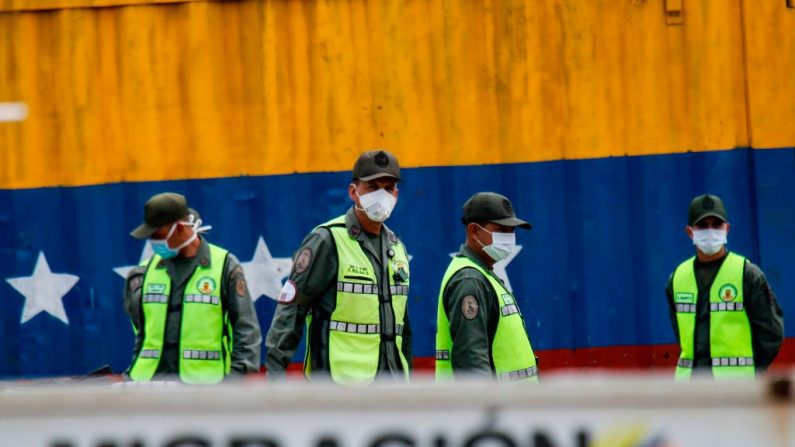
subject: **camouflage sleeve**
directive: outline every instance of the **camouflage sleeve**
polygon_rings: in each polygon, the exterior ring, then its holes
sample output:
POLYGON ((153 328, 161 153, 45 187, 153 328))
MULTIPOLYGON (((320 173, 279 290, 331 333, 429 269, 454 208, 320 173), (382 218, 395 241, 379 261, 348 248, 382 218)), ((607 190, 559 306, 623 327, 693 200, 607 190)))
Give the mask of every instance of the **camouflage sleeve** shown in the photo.
POLYGON ((231 368, 234 373, 245 374, 259 371, 260 363, 260 353, 262 341, 260 328, 253 302, 248 290, 243 269, 236 257, 230 253, 227 258, 225 274, 226 282, 224 291, 226 295, 228 314, 233 333, 233 345, 231 355, 231 368))
POLYGON ((143 339, 143 325, 141 303, 142 287, 145 270, 145 267, 140 266, 132 269, 129 273, 126 279, 124 289, 124 309, 130 318, 133 328, 135 338, 134 342, 131 366, 140 351, 143 339))
POLYGON ((763 273, 758 267, 747 260, 744 276, 744 301, 751 328, 753 349, 756 368, 759 372, 764 371, 770 366, 780 350, 784 337, 784 330, 783 313, 776 296, 763 273))
POLYGON ((294 257, 292 271, 279 299, 270 328, 266 337, 266 367, 271 378, 283 375, 293 357, 303 335, 306 317, 312 306, 322 295, 336 278, 337 270, 337 260, 332 236, 326 228, 320 228, 315 230, 306 237, 294 257))
POLYGON ((444 308, 450 323, 450 333, 452 340, 452 346, 451 359, 453 368, 456 374, 464 373, 474 375, 493 375, 493 369, 490 354, 490 348, 493 341, 493 335, 490 323, 496 311, 496 298, 491 287, 479 272, 468 267, 456 273, 450 280, 444 292, 443 300, 444 308))

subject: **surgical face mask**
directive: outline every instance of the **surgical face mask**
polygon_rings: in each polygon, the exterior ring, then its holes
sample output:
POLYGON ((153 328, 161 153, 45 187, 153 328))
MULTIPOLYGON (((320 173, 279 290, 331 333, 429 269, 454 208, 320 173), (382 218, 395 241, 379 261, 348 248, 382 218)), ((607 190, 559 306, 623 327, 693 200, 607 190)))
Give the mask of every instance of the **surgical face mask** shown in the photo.
POLYGON ((192 214, 187 222, 175 222, 170 229, 167 235, 164 239, 150 240, 150 244, 155 254, 164 259, 172 258, 178 255, 180 250, 194 241, 198 236, 198 234, 202 233, 212 228, 211 226, 201 226, 202 220, 200 219, 194 220, 194 216, 192 214), (177 225, 190 226, 193 230, 192 236, 178 246, 173 248, 169 247, 168 240, 173 234, 177 225))
POLYGON ((516 244, 516 237, 515 233, 511 233, 491 232, 479 225, 477 226, 492 235, 492 243, 487 246, 478 240, 478 242, 482 245, 485 252, 496 262, 498 262, 508 257, 514 251, 516 244))
POLYGON ((372 221, 379 222, 383 222, 388 219, 396 204, 398 199, 384 189, 379 190, 362 195, 356 193, 360 200, 361 208, 372 221))
POLYGON ((693 243, 701 252, 709 256, 713 255, 719 252, 723 246, 727 243, 727 233, 725 228, 723 229, 703 229, 699 230, 693 229, 693 243))

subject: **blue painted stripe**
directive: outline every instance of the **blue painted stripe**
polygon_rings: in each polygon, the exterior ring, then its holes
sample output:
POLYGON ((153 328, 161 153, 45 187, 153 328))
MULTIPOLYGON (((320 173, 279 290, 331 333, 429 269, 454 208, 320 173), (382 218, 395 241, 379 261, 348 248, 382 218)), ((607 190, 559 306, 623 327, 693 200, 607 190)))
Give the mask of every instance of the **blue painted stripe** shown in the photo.
MULTIPOLYGON (((474 192, 491 189, 511 197, 519 215, 535 223, 532 231, 518 233, 523 250, 507 269, 536 350, 673 343, 663 290, 667 277, 679 261, 692 255, 692 246, 684 233, 688 203, 693 196, 707 191, 724 197, 731 221, 730 248, 746 255, 763 268, 787 312, 795 308, 795 271, 789 259, 795 248, 795 148, 773 150, 742 149, 717 152, 502 165, 405 169, 398 207, 388 223, 401 235, 413 256, 410 306, 416 356, 433 356, 436 302, 439 283, 449 258, 463 240, 463 229, 459 222, 461 204, 474 192)), ((307 174, 0 191, 0 323, 0 377, 82 374, 107 363, 120 372, 130 363, 133 332, 121 306, 123 281, 111 268, 138 263, 142 244, 126 235, 141 219, 142 204, 150 195, 165 190, 181 191, 214 229, 208 239, 229 249, 243 261, 250 260, 260 235, 274 257, 290 257, 306 233, 317 224, 346 211, 348 173, 307 174), (70 325, 44 313, 21 325, 24 298, 4 278, 31 276, 39 251, 43 251, 52 271, 80 276, 79 282, 62 298, 70 325)), ((262 297, 256 304, 263 331, 267 331, 275 306, 272 300, 262 297)), ((788 336, 795 336, 795 329, 788 325, 788 336)))

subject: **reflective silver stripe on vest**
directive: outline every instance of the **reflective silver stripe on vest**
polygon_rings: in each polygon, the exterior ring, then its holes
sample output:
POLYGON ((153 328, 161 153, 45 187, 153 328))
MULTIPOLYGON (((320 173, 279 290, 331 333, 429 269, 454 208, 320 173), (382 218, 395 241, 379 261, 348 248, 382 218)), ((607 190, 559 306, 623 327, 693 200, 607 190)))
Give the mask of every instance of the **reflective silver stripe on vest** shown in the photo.
POLYGON ((736 303, 731 302, 729 303, 722 302, 720 303, 710 303, 710 311, 743 311, 744 307, 742 302, 736 303))
POLYGON ((183 358, 186 359, 212 360, 220 360, 220 351, 211 351, 189 350, 183 350, 183 358))
POLYGON ((144 295, 143 296, 143 302, 146 303, 167 303, 168 301, 168 297, 167 295, 157 294, 146 294, 144 295))
POLYGON ((506 316, 514 314, 519 313, 518 307, 514 304, 510 304, 512 305, 506 305, 501 308, 501 312, 502 316, 506 316))
MULTIPOLYGON (((364 284, 341 282, 337 282, 337 291, 346 293, 361 294, 378 294, 378 288, 377 284, 364 284)), ((391 295, 408 295, 409 287, 401 285, 397 286, 393 285, 389 287, 391 295)))
POLYGON ((450 358, 450 352, 447 350, 436 350, 436 360, 449 360, 450 358))
POLYGON ((751 357, 722 357, 720 358, 712 358, 712 366, 754 366, 754 359, 751 357))
POLYGON ((337 291, 348 293, 361 294, 378 294, 378 289, 376 284, 361 284, 355 283, 337 282, 337 291))
POLYGON ((202 295, 190 294, 185 296, 185 302, 188 303, 212 304, 216 305, 219 304, 219 297, 215 296, 207 295, 202 295))
POLYGON ((390 288, 390 293, 393 295, 408 295, 409 286, 399 285, 391 285, 390 288))
POLYGON ((158 350, 142 350, 140 353, 139 357, 142 358, 152 358, 154 359, 159 358, 160 351, 158 350))
MULTIPOLYGON (((361 324, 336 321, 332 320, 329 324, 329 329, 335 331, 363 334, 381 334, 381 328, 380 324, 361 324)), ((398 324, 395 331, 396 335, 401 336, 403 335, 404 325, 398 324)))
POLYGON ((692 368, 693 366, 693 360, 691 359, 686 359, 680 358, 678 361, 677 365, 678 367, 687 368, 692 368))
POLYGON ((676 312, 681 313, 695 313, 696 311, 696 305, 694 304, 683 304, 679 303, 677 304, 676 305, 676 312))
POLYGON ((533 366, 525 369, 505 373, 501 373, 499 376, 501 380, 517 380, 537 376, 537 367, 533 366))

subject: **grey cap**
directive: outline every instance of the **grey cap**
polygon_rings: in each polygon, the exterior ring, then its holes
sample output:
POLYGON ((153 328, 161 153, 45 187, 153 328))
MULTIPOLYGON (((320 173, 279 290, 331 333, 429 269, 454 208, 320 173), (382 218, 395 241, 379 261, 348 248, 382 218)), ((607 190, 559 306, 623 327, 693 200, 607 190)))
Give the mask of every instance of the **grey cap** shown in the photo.
POLYGON ((463 212, 462 223, 466 224, 476 222, 492 222, 501 225, 512 227, 519 227, 528 230, 532 228, 531 224, 516 217, 512 204, 505 196, 492 192, 480 192, 475 194, 467 200, 463 206, 463 212))
POLYGON ((400 167, 397 159, 391 152, 384 150, 371 150, 361 154, 355 163, 352 172, 352 176, 353 180, 368 181, 383 177, 391 177, 400 180, 400 167))
POLYGON ((138 239, 147 239, 156 231, 164 225, 176 222, 191 213, 191 211, 184 196, 176 193, 167 192, 152 196, 146 203, 144 207, 144 222, 129 234, 138 239))
POLYGON ((700 220, 709 216, 713 216, 722 219, 724 222, 728 221, 726 211, 722 200, 717 196, 708 194, 704 194, 694 198, 691 202, 688 213, 688 225, 692 226, 700 220))

